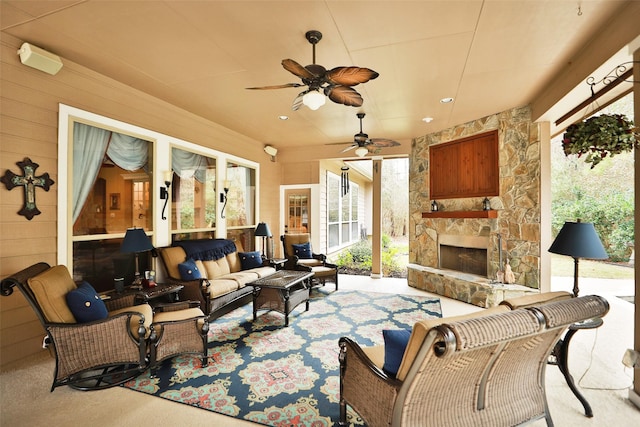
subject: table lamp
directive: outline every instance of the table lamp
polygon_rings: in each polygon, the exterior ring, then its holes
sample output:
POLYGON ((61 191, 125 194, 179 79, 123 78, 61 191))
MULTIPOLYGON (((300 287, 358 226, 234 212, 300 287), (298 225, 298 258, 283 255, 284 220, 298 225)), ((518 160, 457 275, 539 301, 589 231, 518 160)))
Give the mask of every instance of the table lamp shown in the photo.
POLYGON ((263 244, 262 248, 263 258, 267 258, 266 251, 266 238, 273 236, 267 224, 263 222, 262 222, 257 225, 254 235, 261 238, 262 236, 263 244))
POLYGON ((135 278, 132 284, 134 286, 142 286, 142 281, 139 269, 139 253, 146 252, 154 249, 151 241, 142 228, 134 228, 136 227, 127 229, 125 236, 121 245, 120 252, 127 253, 134 253, 135 257, 135 278))
POLYGON ((579 258, 596 259, 606 259, 608 256, 597 233, 592 223, 583 223, 578 220, 575 222, 565 222, 553 243, 549 249, 549 252, 574 257, 574 284, 573 291, 574 297, 577 297, 579 292, 578 281, 578 266, 579 258))

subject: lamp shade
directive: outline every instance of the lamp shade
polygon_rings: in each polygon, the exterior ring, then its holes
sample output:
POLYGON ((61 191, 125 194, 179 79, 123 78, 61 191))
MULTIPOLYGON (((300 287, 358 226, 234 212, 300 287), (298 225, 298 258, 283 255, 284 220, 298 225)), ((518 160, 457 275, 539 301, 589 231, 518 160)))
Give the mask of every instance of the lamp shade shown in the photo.
POLYGON ((269 228, 267 224, 263 222, 262 222, 257 225, 257 226, 255 230, 255 236, 264 237, 271 237, 272 235, 269 228))
POLYGON ((583 223, 579 222, 566 222, 563 226, 550 248, 548 252, 570 256, 574 258, 601 259, 606 259, 608 256, 596 231, 592 223, 583 223))
POLYGON ((154 249, 151 241, 142 228, 131 228, 127 230, 124 239, 121 245, 120 251, 126 253, 137 253, 149 251, 154 249))
POLYGON ((326 103, 326 96, 316 90, 312 90, 308 92, 303 96, 303 104, 312 110, 316 110, 326 103))

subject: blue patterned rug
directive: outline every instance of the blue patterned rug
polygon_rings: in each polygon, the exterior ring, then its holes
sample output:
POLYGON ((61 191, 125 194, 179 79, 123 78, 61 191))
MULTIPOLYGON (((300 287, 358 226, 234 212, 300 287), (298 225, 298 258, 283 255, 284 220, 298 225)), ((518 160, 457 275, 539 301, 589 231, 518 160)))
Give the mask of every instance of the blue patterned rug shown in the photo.
MULTIPOLYGON (((329 291, 324 288, 313 291, 309 312, 304 312, 304 304, 299 305, 289 316, 289 327, 284 327, 284 316, 276 312, 259 311, 257 322, 252 321, 252 305, 248 304, 217 319, 211 323, 209 335, 209 365, 203 368, 200 358, 189 356, 178 357, 165 361, 152 378, 149 371, 124 385, 130 389, 234 417, 269 426, 311 426, 316 427, 337 425, 339 414, 339 385, 338 338, 348 336, 365 346, 383 343, 382 329, 411 328, 416 321, 427 318, 441 317, 440 299, 426 297, 352 291, 329 291)), ((352 425, 363 425, 362 420, 349 409, 349 420, 352 425)))

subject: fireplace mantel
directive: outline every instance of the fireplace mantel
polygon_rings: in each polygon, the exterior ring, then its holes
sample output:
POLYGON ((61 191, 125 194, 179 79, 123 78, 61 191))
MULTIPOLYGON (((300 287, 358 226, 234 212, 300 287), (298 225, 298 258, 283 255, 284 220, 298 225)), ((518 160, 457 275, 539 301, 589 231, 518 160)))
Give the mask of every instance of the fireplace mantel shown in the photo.
POLYGON ((422 218, 498 218, 498 210, 480 210, 478 211, 446 211, 424 212, 422 214, 422 218))

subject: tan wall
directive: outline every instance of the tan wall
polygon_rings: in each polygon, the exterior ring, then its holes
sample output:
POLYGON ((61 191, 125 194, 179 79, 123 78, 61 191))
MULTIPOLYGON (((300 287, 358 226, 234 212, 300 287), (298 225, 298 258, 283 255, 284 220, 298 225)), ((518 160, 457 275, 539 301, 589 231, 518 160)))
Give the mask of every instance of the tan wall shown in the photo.
MULTIPOLYGON (((18 174, 16 163, 27 157, 41 166, 36 171, 39 175, 47 171, 55 183, 48 192, 36 189, 36 203, 42 213, 29 221, 16 213, 23 205, 23 191, 17 187, 10 191, 0 184, 0 276, 5 277, 40 260, 54 265, 57 259, 56 218, 58 185, 57 154, 58 108, 60 103, 159 132, 260 163, 260 219, 268 222, 274 229, 278 229, 278 192, 282 164, 270 160, 263 150, 264 144, 235 133, 216 124, 131 88, 62 58, 65 67, 56 75, 52 76, 21 64, 16 53, 22 41, 3 34, 1 43, 0 130, 0 166, 2 175, 7 168, 18 174)), ((19 291, 10 296, 0 298, 0 362, 2 367, 18 359, 42 350, 41 345, 44 332, 19 291)))

